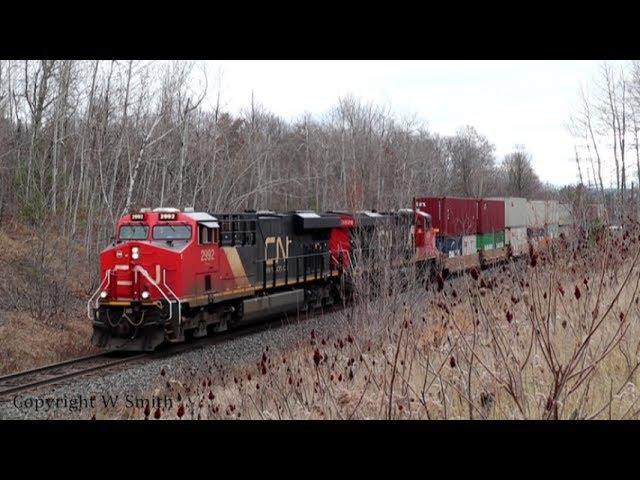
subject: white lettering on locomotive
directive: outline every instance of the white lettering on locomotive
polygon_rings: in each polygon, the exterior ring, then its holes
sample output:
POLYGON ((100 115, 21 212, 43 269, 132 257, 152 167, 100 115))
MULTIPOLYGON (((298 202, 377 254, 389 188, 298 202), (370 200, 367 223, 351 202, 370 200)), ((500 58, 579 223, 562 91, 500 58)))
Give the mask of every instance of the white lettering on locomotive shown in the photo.
POLYGON ((213 261, 215 258, 215 250, 213 249, 205 249, 201 250, 201 262, 205 263, 213 261))
POLYGON ((264 252, 265 260, 274 260, 278 261, 281 259, 287 259, 289 256, 289 246, 292 242, 287 235, 284 241, 284 243, 281 237, 272 236, 265 239, 265 248, 264 252), (270 258, 268 254, 268 247, 271 243, 276 245, 275 254, 275 258, 270 258))

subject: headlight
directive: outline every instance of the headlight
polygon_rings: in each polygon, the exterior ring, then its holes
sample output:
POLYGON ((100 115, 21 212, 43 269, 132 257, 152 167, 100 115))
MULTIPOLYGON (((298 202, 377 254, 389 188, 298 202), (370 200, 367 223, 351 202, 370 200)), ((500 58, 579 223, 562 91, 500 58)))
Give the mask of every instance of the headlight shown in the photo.
POLYGON ((148 299, 150 295, 148 291, 147 292, 146 290, 141 293, 141 297, 144 299, 148 299))
POLYGON ((137 247, 133 247, 131 251, 132 255, 132 259, 137 260, 140 256, 139 248, 137 247))
POLYGON ((100 298, 104 299, 106 298, 108 294, 107 291, 102 291, 100 294, 100 298))

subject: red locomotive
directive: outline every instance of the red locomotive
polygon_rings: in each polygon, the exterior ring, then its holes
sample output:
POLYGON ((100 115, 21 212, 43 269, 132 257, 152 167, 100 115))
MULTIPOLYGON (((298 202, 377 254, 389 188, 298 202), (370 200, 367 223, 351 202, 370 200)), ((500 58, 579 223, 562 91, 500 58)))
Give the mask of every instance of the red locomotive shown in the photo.
POLYGON ((115 242, 100 254, 100 286, 88 302, 88 313, 94 326, 93 343, 103 348, 127 350, 153 350, 162 343, 183 341, 186 336, 199 337, 245 323, 255 322, 270 316, 301 312, 342 301, 349 287, 349 271, 356 252, 366 251, 374 236, 389 235, 390 245, 399 245, 405 252, 406 264, 429 265, 438 256, 430 214, 414 209, 391 213, 361 212, 354 214, 338 212, 320 214, 310 211, 279 213, 266 211, 231 214, 214 214, 165 208, 126 214, 117 222, 115 242))

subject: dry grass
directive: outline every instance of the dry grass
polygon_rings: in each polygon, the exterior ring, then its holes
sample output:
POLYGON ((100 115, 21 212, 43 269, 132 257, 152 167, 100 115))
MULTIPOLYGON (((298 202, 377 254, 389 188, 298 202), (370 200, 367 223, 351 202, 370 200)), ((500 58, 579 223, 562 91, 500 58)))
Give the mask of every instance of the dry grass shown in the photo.
POLYGON ((4 313, 0 323, 0 375, 36 367, 95 352, 89 341, 91 335, 91 326, 85 317, 66 319, 64 323, 46 324, 37 321, 27 313, 4 313))
POLYGON ((84 313, 83 306, 87 296, 88 272, 82 265, 81 252, 76 248, 71 252, 67 252, 68 245, 63 245, 59 237, 49 231, 45 237, 38 238, 38 232, 18 222, 13 222, 4 226, 0 233, 0 300, 0 375, 30 368, 86 354, 96 350, 90 345, 91 325, 84 313), (65 253, 71 254, 66 258, 79 259, 74 262, 65 262, 65 253))
POLYGON ((561 241, 546 253, 534 254, 525 261, 435 284, 401 293, 392 287, 398 278, 384 280, 395 294, 367 301, 360 301, 343 313, 349 317, 349 330, 322 337, 311 331, 308 338, 291 348, 280 350, 266 348, 256 363, 223 367, 207 364, 187 378, 160 378, 153 394, 173 397, 174 409, 119 412, 128 418, 154 417, 167 418, 344 419, 502 419, 639 418, 640 396, 637 387, 640 358, 640 334, 638 296, 640 277, 638 229, 621 238, 603 238, 598 245, 582 246, 561 241))

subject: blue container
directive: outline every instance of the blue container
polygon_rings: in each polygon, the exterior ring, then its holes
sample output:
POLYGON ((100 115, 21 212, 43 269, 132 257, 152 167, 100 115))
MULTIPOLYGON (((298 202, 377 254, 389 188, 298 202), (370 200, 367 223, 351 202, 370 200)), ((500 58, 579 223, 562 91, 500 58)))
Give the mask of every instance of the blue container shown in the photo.
POLYGON ((436 236, 436 246, 438 250, 449 257, 458 256, 462 255, 462 236, 436 236))

